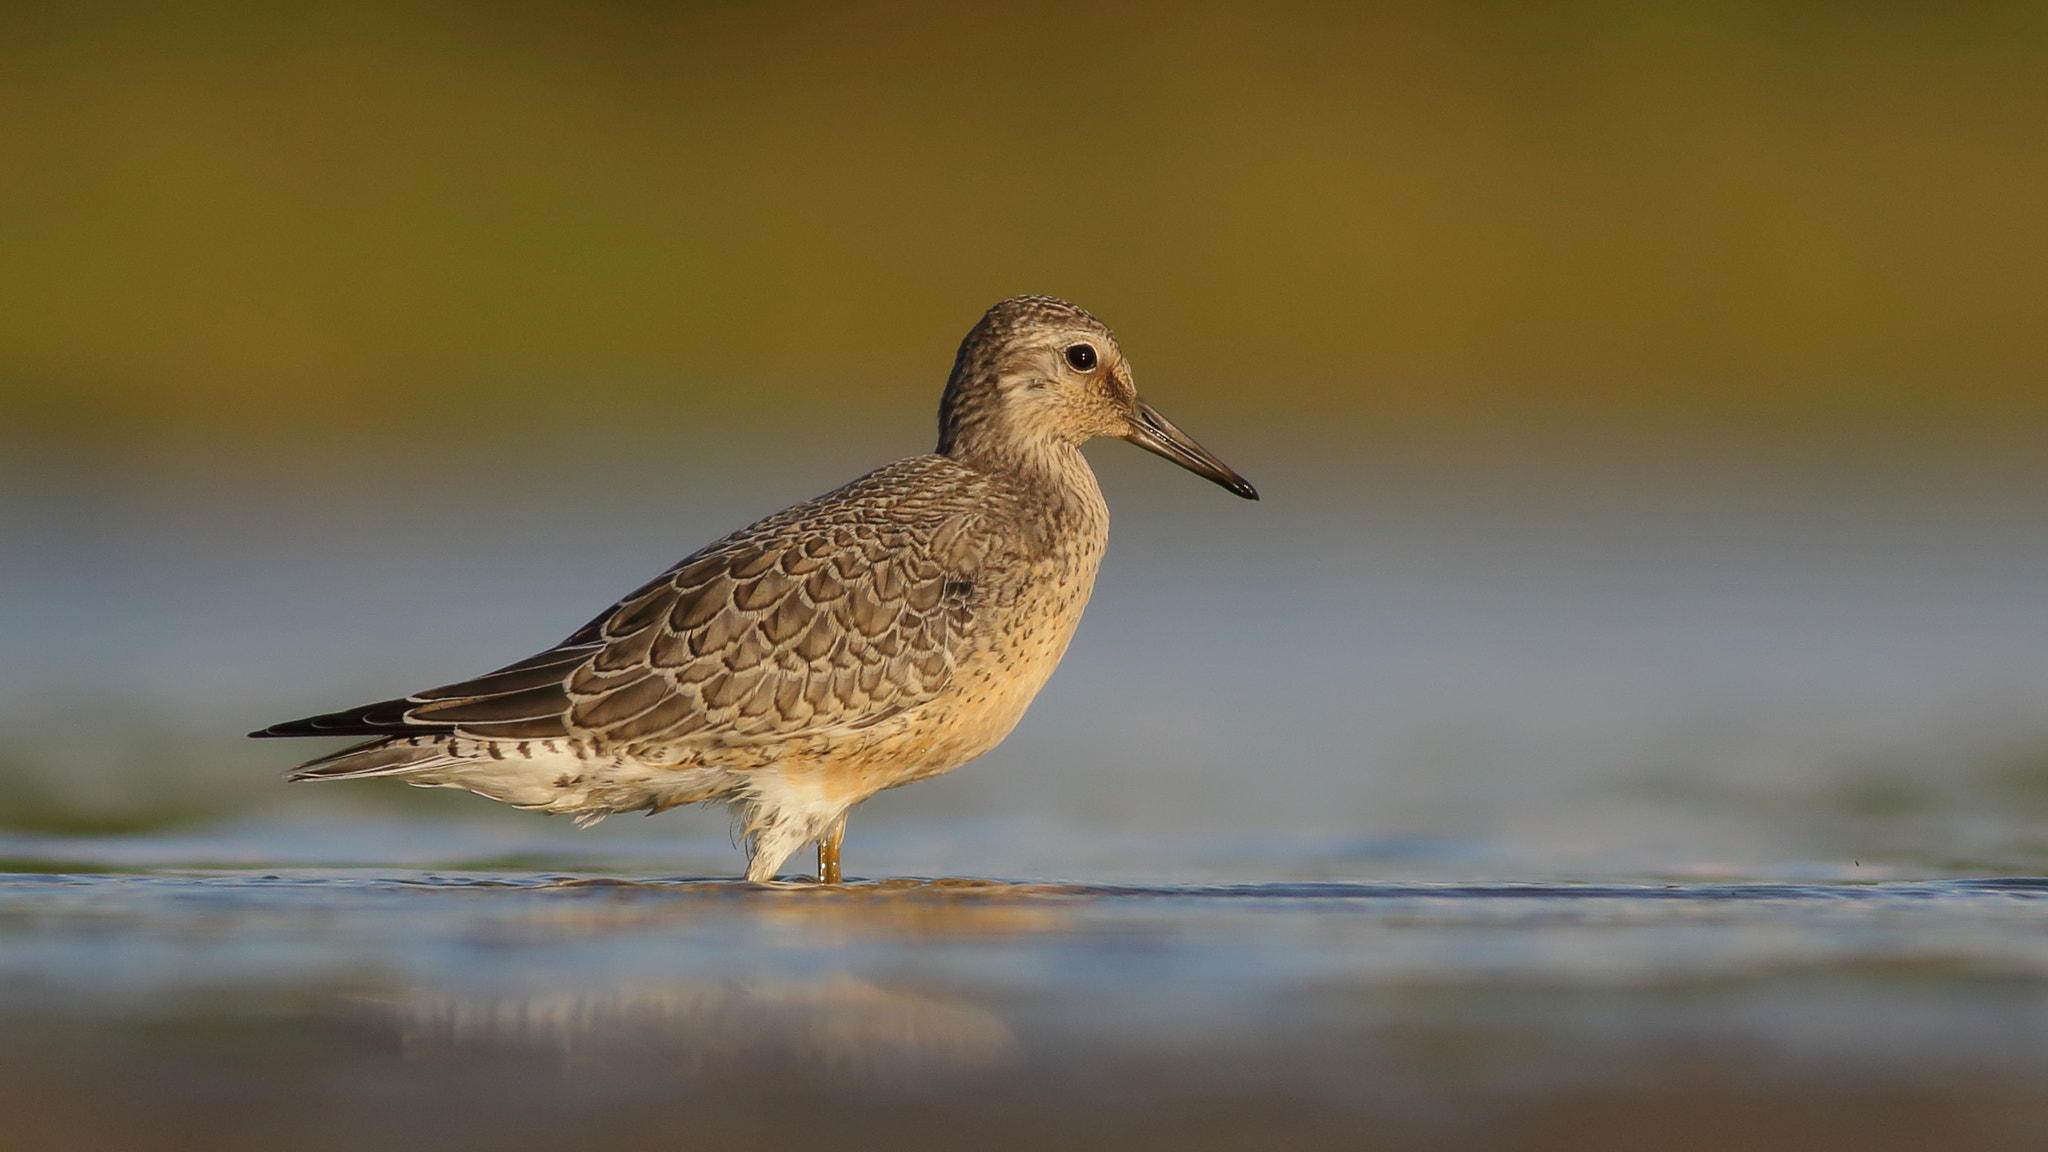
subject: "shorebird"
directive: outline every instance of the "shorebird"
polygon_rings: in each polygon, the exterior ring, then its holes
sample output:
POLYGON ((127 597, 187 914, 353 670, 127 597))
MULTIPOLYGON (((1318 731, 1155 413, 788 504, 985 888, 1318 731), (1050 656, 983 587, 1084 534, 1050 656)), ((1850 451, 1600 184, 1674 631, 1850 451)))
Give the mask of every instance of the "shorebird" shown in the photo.
POLYGON ((941 399, 937 451, 892 462, 834 491, 770 516, 695 552, 546 651, 475 678, 395 699, 270 726, 252 737, 355 736, 371 739, 298 766, 291 780, 395 777, 415 786, 460 788, 523 808, 573 815, 583 825, 617 813, 724 800, 746 836, 748 881, 772 880, 791 853, 816 841, 819 882, 837 883, 848 811, 873 794, 955 769, 1005 739, 1064 654, 1087 604, 1107 540, 1107 507, 1080 446, 1100 435, 1128 440, 1252 500, 1254 487, 1138 397, 1129 366, 1110 330, 1082 308, 1048 296, 1017 296, 993 306, 963 339, 941 399))

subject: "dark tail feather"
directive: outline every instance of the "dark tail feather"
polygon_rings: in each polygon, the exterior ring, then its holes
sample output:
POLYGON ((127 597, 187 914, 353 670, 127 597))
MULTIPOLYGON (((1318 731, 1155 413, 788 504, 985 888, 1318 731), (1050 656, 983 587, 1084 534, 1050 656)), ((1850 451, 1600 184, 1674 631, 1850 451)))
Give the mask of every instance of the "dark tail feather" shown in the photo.
POLYGON ((256 738, 327 736, 361 736, 451 733, 458 723, 480 722, 492 730, 491 734, 517 737, 562 735, 561 718, 570 705, 565 682, 573 670, 588 659, 597 646, 593 643, 577 647, 552 649, 478 677, 400 699, 393 699, 277 724, 249 733, 256 738))
POLYGON ((353 746, 304 763, 290 772, 287 779, 293 781, 340 779, 401 774, 434 761, 445 761, 447 751, 436 744, 384 737, 353 746))
POLYGON ((434 730, 438 726, 407 723, 406 710, 416 706, 416 701, 398 699, 272 725, 248 734, 253 738, 264 738, 393 734, 409 731, 434 730))

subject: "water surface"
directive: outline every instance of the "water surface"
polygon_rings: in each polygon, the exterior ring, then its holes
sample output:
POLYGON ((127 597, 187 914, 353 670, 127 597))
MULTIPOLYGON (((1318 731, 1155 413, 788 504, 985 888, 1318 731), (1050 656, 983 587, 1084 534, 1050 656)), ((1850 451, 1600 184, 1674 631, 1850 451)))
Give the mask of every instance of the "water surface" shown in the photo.
POLYGON ((877 1147, 1041 1146, 1225 1148, 1283 1140, 1314 1147, 2013 1147, 2048 1111, 2048 881, 2013 879, 1874 884, 1280 884, 1154 887, 954 880, 860 882, 838 890, 715 880, 382 870, 15 876, 0 882, 0 1054, 12 1137, 43 1147, 550 1147, 567 1138, 622 1147, 689 1146, 753 1134, 877 1147))
POLYGON ((1098 452, 1117 523, 1096 600, 1067 661, 1011 741, 961 772, 872 800, 851 822, 847 889, 731 882, 742 857, 717 811, 614 818, 594 829, 387 782, 285 787, 278 776, 300 749, 240 739, 259 724, 449 680, 538 649, 692 546, 890 454, 849 443, 776 460, 560 457, 513 476, 476 457, 430 475, 293 460, 140 480, 51 462, 0 492, 0 1146, 60 1149, 667 1147, 820 1140, 850 1148, 2029 1148, 2048 1122, 2048 883, 2048 752, 2048 545, 2039 478, 1673 462, 1524 473, 1292 458, 1275 446, 1227 453, 1268 496, 1244 506, 1136 453, 1098 452))

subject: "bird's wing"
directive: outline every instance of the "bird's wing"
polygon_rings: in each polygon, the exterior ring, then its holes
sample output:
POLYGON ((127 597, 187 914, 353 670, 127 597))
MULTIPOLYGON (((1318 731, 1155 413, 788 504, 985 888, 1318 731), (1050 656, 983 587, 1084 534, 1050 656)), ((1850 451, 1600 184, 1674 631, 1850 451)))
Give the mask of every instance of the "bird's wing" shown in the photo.
POLYGON ((624 599, 554 648, 483 676, 399 699, 273 726, 257 736, 363 735, 443 733, 487 739, 575 738, 628 747, 685 739, 740 743, 868 726, 934 698, 947 685, 973 619, 979 514, 970 510, 906 508, 904 516, 780 514, 692 556, 624 599))

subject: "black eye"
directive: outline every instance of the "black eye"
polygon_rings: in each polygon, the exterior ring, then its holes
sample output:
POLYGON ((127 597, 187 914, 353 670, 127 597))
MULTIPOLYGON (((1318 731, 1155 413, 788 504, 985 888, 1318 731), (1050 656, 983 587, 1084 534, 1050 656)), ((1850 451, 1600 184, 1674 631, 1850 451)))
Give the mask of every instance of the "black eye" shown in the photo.
POLYGON ((1097 355, 1095 349, 1087 343, 1078 343, 1065 349, 1065 358, 1069 365, 1078 371, 1090 371, 1097 365, 1097 355))

